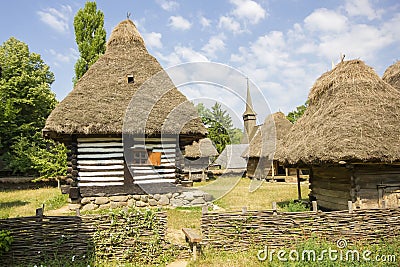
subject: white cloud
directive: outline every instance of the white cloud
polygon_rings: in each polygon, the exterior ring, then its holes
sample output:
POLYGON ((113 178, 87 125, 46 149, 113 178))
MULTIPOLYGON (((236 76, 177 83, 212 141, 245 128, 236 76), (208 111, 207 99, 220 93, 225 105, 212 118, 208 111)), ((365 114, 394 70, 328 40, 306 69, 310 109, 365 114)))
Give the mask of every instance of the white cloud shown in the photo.
POLYGON ((225 47, 226 46, 224 40, 225 40, 225 36, 223 35, 219 35, 217 36, 213 36, 209 39, 208 43, 203 46, 201 50, 208 56, 211 58, 215 58, 216 56, 216 52, 223 50, 225 47))
POLYGON ((79 57, 79 52, 73 48, 69 48, 67 52, 64 53, 58 52, 57 51, 53 49, 49 49, 48 52, 51 56, 53 61, 53 63, 55 66, 59 66, 63 64, 72 63, 76 61, 79 57))
POLYGON ((55 30, 60 33, 67 33, 69 30, 69 21, 72 16, 72 10, 71 6, 67 5, 62 5, 58 11, 56 8, 47 8, 37 12, 39 16, 40 20, 55 30))
POLYGON ((370 20, 376 19, 382 17, 380 16, 384 13, 383 9, 377 9, 371 6, 371 3, 367 0, 347 0, 345 5, 345 9, 347 13, 351 16, 365 16, 370 20))
POLYGON ((247 20, 252 24, 256 24, 266 17, 267 13, 263 7, 261 5, 254 1, 250 0, 231 0, 231 4, 232 2, 235 6, 235 10, 234 8, 233 13, 236 17, 247 20))
POLYGON ((147 45, 154 48, 162 48, 163 46, 163 45, 161 41, 162 35, 161 33, 152 32, 150 33, 146 33, 144 34, 144 38, 146 45, 147 45))
POLYGON ((172 28, 180 30, 187 30, 191 28, 192 24, 186 19, 181 16, 171 16, 169 19, 170 23, 169 24, 172 28))
POLYGON ((316 10, 311 14, 304 19, 305 27, 310 30, 313 31, 336 32, 345 31, 347 26, 347 18, 344 16, 334 11, 325 8, 321 8, 316 10))
POLYGON ((178 7, 179 9, 179 3, 175 1, 161 0, 157 0, 157 2, 161 7, 163 9, 167 11, 172 11, 177 9, 178 7))
POLYGON ((165 55, 164 55, 160 53, 156 53, 157 58, 166 63, 165 66, 174 66, 178 64, 189 62, 209 62, 209 60, 206 56, 190 47, 186 47, 181 45, 178 45, 174 47, 174 51, 169 54, 165 55))
POLYGON ((204 29, 205 28, 211 26, 211 20, 206 18, 203 16, 201 16, 200 19, 200 23, 204 29))
POLYGON ((218 25, 220 28, 228 30, 235 33, 239 33, 242 32, 241 27, 239 22, 235 21, 232 17, 228 16, 221 16, 219 20, 219 24, 218 25))

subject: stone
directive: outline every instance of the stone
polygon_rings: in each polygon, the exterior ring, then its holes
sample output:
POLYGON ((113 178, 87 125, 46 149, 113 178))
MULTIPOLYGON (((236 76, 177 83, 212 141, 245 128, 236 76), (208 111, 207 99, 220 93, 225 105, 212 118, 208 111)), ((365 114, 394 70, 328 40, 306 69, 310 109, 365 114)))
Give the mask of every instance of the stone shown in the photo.
POLYGON ((99 205, 106 204, 110 202, 110 199, 107 197, 97 197, 96 196, 95 201, 94 203, 99 205))
POLYGON ((81 204, 69 204, 68 207, 71 211, 76 211, 76 209, 80 209, 81 208, 81 204))
POLYGON ((206 203, 206 201, 202 198, 197 198, 193 200, 190 204, 194 206, 196 206, 201 205, 206 203))
POLYGON ((169 199, 171 199, 173 195, 172 193, 168 193, 164 195, 169 199))
POLYGON ((195 199, 194 194, 191 192, 185 192, 181 194, 183 195, 182 196, 184 200, 191 201, 195 199))
POLYGON ((110 209, 111 207, 111 203, 106 203, 108 204, 99 205, 99 209, 110 209))
POLYGON ((159 201, 158 199, 158 204, 164 206, 165 206, 169 205, 170 201, 170 199, 165 195, 161 195, 159 201))
POLYGON ((206 202, 210 202, 214 199, 212 195, 207 193, 204 194, 204 199, 206 202))
POLYGON ((148 197, 148 199, 153 199, 154 198, 153 195, 149 194, 148 197))
POLYGON ((179 193, 173 193, 171 197, 171 198, 175 198, 181 194, 179 193))
POLYGON ((150 206, 157 206, 158 204, 156 200, 154 199, 149 199, 148 203, 149 203, 150 206))
POLYGON ((84 205, 81 210, 82 212, 87 211, 92 211, 98 208, 98 205, 90 203, 85 205, 84 205))
POLYGON ((156 194, 152 197, 157 201, 159 201, 161 197, 161 195, 160 194, 156 194))
POLYGON ((127 206, 127 202, 111 202, 111 208, 118 208, 127 206))
POLYGON ((137 201, 140 200, 141 196, 139 195, 133 195, 133 199, 137 201))
POLYGON ((83 205, 91 203, 91 198, 85 197, 81 199, 81 204, 83 204, 83 205))
POLYGON ((146 195, 141 195, 140 200, 143 202, 148 202, 148 196, 146 195))
POLYGON ((172 198, 170 201, 170 205, 175 207, 179 207, 184 205, 183 202, 183 200, 181 199, 172 198))
POLYGON ((148 204, 142 201, 136 201, 135 206, 138 207, 146 207, 147 205, 148 204))
POLYGON ((192 192, 194 197, 200 197, 204 196, 205 193, 204 192, 199 190, 196 190, 192 192))
POLYGON ((128 196, 111 196, 110 199, 114 202, 126 202, 128 200, 128 196))
POLYGON ((127 206, 130 207, 134 207, 135 205, 135 200, 133 199, 129 199, 127 202, 127 206))

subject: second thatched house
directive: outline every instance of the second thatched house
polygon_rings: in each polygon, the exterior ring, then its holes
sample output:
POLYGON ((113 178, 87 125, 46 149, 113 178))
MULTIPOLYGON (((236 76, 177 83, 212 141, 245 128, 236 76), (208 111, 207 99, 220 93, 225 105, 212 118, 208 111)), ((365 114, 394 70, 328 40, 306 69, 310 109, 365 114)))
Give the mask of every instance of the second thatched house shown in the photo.
POLYGON ((310 168, 310 197, 317 202, 321 208, 332 210, 347 209, 349 204, 359 208, 400 207, 400 92, 381 79, 373 69, 360 60, 351 60, 339 63, 334 69, 323 74, 314 84, 308 96, 309 105, 305 113, 294 125, 284 139, 282 150, 278 151, 278 157, 288 165, 310 168))
POLYGON ((391 85, 395 88, 399 90, 400 90, 400 61, 397 61, 386 69, 382 77, 382 79, 391 85))
POLYGON ((276 112, 276 113, 269 115, 265 120, 264 124, 259 127, 255 135, 252 139, 247 150, 241 156, 247 158, 247 176, 251 178, 262 179, 266 179, 269 177, 273 179, 277 176, 283 176, 287 177, 293 169, 286 168, 279 163, 274 156, 276 150, 280 149, 280 142, 293 125, 282 112, 276 112))
POLYGON ((66 144, 70 150, 68 157, 68 176, 71 182, 70 195, 72 199, 88 196, 100 196, 128 194, 143 194, 144 185, 154 185, 153 189, 162 190, 165 182, 175 182, 177 169, 183 168, 179 153, 186 145, 205 137, 206 129, 198 117, 195 109, 185 96, 177 90, 156 59, 148 53, 142 38, 132 21, 124 20, 115 27, 108 41, 106 52, 87 71, 68 95, 53 111, 48 118, 43 132, 44 136, 58 140, 66 144))

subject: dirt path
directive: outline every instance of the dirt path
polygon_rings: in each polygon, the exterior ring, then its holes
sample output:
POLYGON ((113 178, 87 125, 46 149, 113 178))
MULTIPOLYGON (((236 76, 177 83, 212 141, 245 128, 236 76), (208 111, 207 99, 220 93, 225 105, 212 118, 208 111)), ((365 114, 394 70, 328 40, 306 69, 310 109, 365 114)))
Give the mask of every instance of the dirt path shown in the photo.
POLYGON ((167 267, 186 267, 188 263, 188 262, 184 260, 179 260, 179 259, 167 265, 167 267))

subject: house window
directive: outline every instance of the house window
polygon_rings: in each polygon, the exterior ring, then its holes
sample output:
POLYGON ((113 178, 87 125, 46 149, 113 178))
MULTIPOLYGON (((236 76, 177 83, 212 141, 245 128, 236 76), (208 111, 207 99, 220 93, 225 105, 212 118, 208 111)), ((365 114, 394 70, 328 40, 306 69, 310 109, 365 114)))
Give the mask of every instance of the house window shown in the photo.
POLYGON ((144 165, 148 163, 148 155, 147 150, 143 149, 134 149, 133 152, 133 164, 136 165, 144 165))
POLYGON ((134 76, 135 75, 131 74, 127 76, 127 79, 128 83, 134 83, 134 76))

